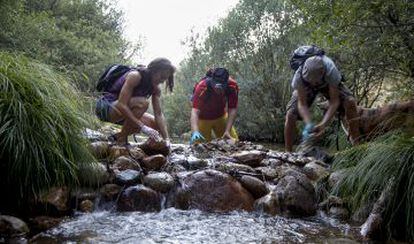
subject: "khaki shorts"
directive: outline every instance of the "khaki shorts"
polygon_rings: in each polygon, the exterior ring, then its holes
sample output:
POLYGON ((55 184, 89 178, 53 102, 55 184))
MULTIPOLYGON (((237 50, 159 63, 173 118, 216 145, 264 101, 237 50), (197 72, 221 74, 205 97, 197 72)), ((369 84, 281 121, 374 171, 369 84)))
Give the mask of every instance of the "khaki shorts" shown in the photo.
MULTIPOLYGON (((327 86, 321 89, 317 90, 312 88, 308 86, 304 86, 305 88, 307 105, 310 107, 313 103, 319 93, 321 93, 325 98, 329 100, 329 86, 327 86)), ((292 96, 286 107, 287 113, 291 113, 296 116, 297 119, 301 120, 301 117, 298 110, 298 94, 296 89, 292 94, 292 96)), ((338 111, 343 113, 344 109, 343 104, 344 100, 349 97, 353 97, 353 95, 351 91, 342 83, 341 82, 338 86, 340 97, 340 105, 338 109, 338 111)))

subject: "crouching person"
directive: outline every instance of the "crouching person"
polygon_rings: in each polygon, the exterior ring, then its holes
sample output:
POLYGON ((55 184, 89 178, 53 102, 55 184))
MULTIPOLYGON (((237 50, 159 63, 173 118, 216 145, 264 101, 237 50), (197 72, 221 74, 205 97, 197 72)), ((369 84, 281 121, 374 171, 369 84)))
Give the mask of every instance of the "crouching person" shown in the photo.
POLYGON ((97 116, 103 121, 122 125, 121 131, 110 138, 120 145, 126 145, 128 136, 135 133, 142 132, 154 140, 159 141, 165 139, 169 145, 169 137, 164 117, 162 113, 160 100, 161 92, 160 84, 166 82, 166 88, 172 91, 174 84, 173 76, 175 68, 170 61, 164 58, 158 58, 149 63, 147 67, 130 68, 130 67, 118 65, 106 71, 100 79, 100 84, 102 80, 102 86, 97 89, 103 91, 103 96, 97 101, 96 112, 97 116), (154 114, 154 116, 146 112, 149 105, 149 98, 151 98, 154 114))
POLYGON ((193 92, 191 118, 191 128, 192 132, 191 136, 190 145, 196 142, 211 141, 213 137, 212 135, 213 131, 216 138, 231 139, 238 140, 238 135, 233 125, 235 121, 237 113, 238 97, 238 86, 235 80, 229 77, 229 74, 227 70, 223 68, 216 68, 208 71, 205 77, 199 82, 196 85, 193 92))

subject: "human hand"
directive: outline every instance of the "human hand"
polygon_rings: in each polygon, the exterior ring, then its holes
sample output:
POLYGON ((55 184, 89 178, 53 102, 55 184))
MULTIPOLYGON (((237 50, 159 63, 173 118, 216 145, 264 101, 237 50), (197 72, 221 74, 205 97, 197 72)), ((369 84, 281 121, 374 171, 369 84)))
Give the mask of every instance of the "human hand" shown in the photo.
POLYGON ((225 131, 222 137, 224 139, 235 139, 231 137, 230 132, 226 131, 226 133, 225 131))
POLYGON ((315 126, 311 132, 312 132, 313 134, 314 132, 316 137, 320 137, 324 132, 326 127, 324 126, 326 125, 320 124, 319 124, 315 126))
POLYGON ((144 126, 141 127, 141 132, 148 136, 149 137, 153 140, 157 142, 161 141, 162 140, 160 135, 158 131, 156 131, 156 130, 144 125, 144 126))
POLYGON ((190 141, 190 144, 192 144, 197 141, 205 141, 205 139, 201 134, 199 131, 196 131, 192 132, 192 133, 190 141))
POLYGON ((302 136, 303 140, 305 140, 309 139, 310 135, 313 131, 314 127, 314 124, 312 123, 307 123, 304 128, 303 133, 302 131, 302 136))

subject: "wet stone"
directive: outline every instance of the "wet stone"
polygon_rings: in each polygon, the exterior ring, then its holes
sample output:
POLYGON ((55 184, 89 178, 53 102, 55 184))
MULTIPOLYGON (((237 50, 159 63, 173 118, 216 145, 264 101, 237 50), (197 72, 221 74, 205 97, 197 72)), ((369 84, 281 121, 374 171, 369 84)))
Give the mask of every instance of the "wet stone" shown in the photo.
POLYGON ((140 161, 147 156, 143 150, 137 146, 133 147, 129 149, 129 153, 132 158, 137 161, 140 161))
POLYGON ((31 228, 33 232, 40 232, 45 231, 54 227, 58 225, 62 222, 63 218, 56 218, 48 216, 36 216, 38 217, 31 218, 29 221, 31 228))
POLYGON ((174 185, 175 183, 174 179, 170 174, 163 172, 159 173, 154 173, 146 175, 143 180, 144 184, 145 185, 157 191, 164 193, 168 192, 174 185))
POLYGON ((138 162, 137 162, 133 159, 127 156, 120 156, 115 160, 111 166, 112 169, 115 170, 123 171, 129 169, 139 171, 141 171, 141 168, 138 162))
POLYGON ((253 150, 251 151, 244 151, 230 155, 235 159, 239 162, 239 163, 247 165, 252 167, 256 167, 260 166, 261 161, 263 160, 266 154, 266 153, 257 150, 253 150))
POLYGON ((139 146, 147 155, 151 155, 162 154, 160 155, 166 156, 170 153, 169 149, 165 141, 161 141, 157 142, 149 138, 149 139, 142 144, 139 145, 139 146))
POLYGON ((269 191, 266 186, 264 182, 260 180, 255 177, 247 175, 243 175, 239 180, 243 187, 249 191, 254 197, 256 199, 268 194, 269 191))
POLYGON ((89 213, 93 212, 94 208, 94 203, 90 200, 85 200, 80 203, 79 210, 86 213, 89 213))
POLYGON ((100 191, 101 195, 104 199, 104 200, 111 201, 116 199, 119 194, 121 190, 121 186, 114 184, 107 184, 102 187, 101 187, 100 191))
POLYGON ((313 161, 311 162, 306 164, 303 168, 303 172, 313 181, 317 181, 328 176, 329 176, 329 171, 324 167, 317 163, 317 161, 313 161))
POLYGON ((190 155, 187 159, 188 165, 190 170, 202 169, 207 167, 208 166, 208 162, 205 160, 194 157, 195 156, 190 155))
POLYGON ((146 187, 142 185, 137 185, 129 187, 123 191, 118 202, 118 211, 141 211, 145 212, 160 211, 161 209, 161 195, 155 191, 150 188, 146 187))
POLYGON ((256 172, 260 174, 267 180, 272 180, 278 177, 279 175, 278 170, 274 168, 270 167, 258 167, 254 169, 256 170, 256 172))
POLYGON ((138 183, 140 180, 141 173, 135 170, 128 170, 130 169, 116 173, 115 178, 116 183, 120 185, 132 185, 138 183))
POLYGON ((4 236, 9 238, 11 237, 22 236, 26 235, 29 231, 29 229, 26 223, 20 219, 12 216, 6 215, 0 215, 0 236, 4 236))
POLYGON ((92 142, 89 146, 90 149, 93 155, 98 159, 103 159, 107 157, 109 152, 109 146, 108 142, 102 141, 95 141, 97 142, 92 142))
POLYGON ((129 152, 127 148, 122 146, 121 146, 114 145, 109 148, 109 154, 108 156, 110 160, 113 160, 120 157, 121 156, 129 156, 129 152))
POLYGON ((150 156, 143 159, 142 161, 142 165, 145 169, 149 171, 154 170, 160 170, 166 163, 166 159, 163 155, 159 154, 151 156, 150 156))

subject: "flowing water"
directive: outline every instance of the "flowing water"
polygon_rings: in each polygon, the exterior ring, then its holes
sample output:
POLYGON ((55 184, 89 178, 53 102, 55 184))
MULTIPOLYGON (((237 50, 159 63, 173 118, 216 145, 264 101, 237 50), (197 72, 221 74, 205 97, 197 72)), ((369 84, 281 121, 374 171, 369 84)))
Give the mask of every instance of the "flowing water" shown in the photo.
POLYGON ((169 208, 157 213, 144 213, 138 212, 122 213, 105 211, 88 214, 80 214, 57 227, 39 235, 34 239, 34 243, 353 243, 353 235, 355 229, 346 224, 321 216, 303 219, 296 219, 265 215, 257 213, 238 212, 222 213, 208 213, 197 210, 180 210, 169 208))

